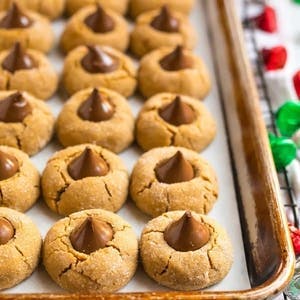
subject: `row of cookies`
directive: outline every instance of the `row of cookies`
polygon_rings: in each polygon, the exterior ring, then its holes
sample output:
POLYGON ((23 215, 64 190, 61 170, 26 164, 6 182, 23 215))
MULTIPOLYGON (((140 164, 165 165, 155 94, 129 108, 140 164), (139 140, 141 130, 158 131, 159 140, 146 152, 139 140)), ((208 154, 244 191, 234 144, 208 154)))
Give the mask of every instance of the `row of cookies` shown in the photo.
POLYGON ((2 207, 0 211, 0 273, 6 275, 0 277, 0 290, 12 287, 30 276, 39 263, 42 248, 42 258, 44 266, 53 280, 63 288, 72 292, 114 292, 125 286, 134 276, 138 263, 138 256, 139 248, 144 269, 149 276, 160 284, 171 288, 183 290, 194 290, 207 287, 216 283, 223 279, 229 271, 232 263, 232 245, 225 231, 214 221, 206 216, 186 211, 176 211, 166 213, 150 221, 145 227, 142 233, 139 246, 137 238, 130 224, 115 214, 101 209, 87 210, 76 213, 58 221, 50 228, 43 243, 37 226, 25 215, 16 211, 2 207))

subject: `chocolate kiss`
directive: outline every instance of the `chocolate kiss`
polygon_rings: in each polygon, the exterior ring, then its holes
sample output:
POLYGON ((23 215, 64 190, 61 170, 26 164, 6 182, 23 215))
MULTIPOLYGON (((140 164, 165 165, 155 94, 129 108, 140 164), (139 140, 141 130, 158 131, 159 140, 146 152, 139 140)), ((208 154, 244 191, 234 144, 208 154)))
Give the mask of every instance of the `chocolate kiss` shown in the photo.
POLYGON ((0 28, 10 29, 17 28, 25 28, 30 27, 33 23, 31 19, 22 12, 16 3, 13 3, 7 11, 5 16, 0 20, 0 28))
POLYGON ((178 152, 173 156, 172 157, 156 166, 155 169, 156 176, 159 181, 160 182, 170 184, 174 183, 178 183, 192 180, 194 177, 194 171, 193 167, 190 162, 188 162, 180 151, 176 151, 178 152))
POLYGON ((85 254, 89 254, 100 249, 105 248, 108 242, 112 240, 113 236, 113 231, 111 226, 105 222, 96 219, 92 217, 87 217, 83 223, 78 226, 71 232, 70 236, 70 240, 72 245, 74 249, 85 254))
POLYGON ((159 114, 162 119, 171 124, 175 126, 179 126, 185 124, 191 124, 196 118, 195 112, 193 110, 189 105, 182 101, 180 96, 177 96, 171 103, 164 107, 159 110, 159 114))
POLYGON ((88 46, 88 52, 83 58, 81 62, 82 65, 85 70, 91 73, 109 73, 114 71, 118 69, 119 65, 119 61, 117 58, 113 57, 106 53, 100 48, 96 46, 88 46))
POLYGON ((27 69, 31 69, 35 68, 35 63, 31 57, 27 54, 25 52, 22 48, 20 43, 16 42, 5 59, 4 60, 2 64, 2 68, 12 73, 13 73, 19 70, 27 69))
POLYGON ((177 71, 190 68, 193 68, 194 64, 193 59, 191 56, 185 54, 182 46, 177 46, 175 50, 161 59, 160 62, 159 62, 162 68, 168 71, 177 71))
POLYGON ((162 7, 159 15, 158 15, 152 20, 151 25, 154 28, 160 31, 171 33, 178 32, 179 30, 179 21, 175 18, 172 15, 170 11, 166 5, 162 7))
POLYGON ((75 180, 79 180, 88 177, 94 177, 103 176, 107 174, 109 170, 109 168, 106 162, 97 154, 91 149, 87 147, 79 156, 72 160, 68 166, 68 172, 73 179, 75 180))
POLYGON ((95 32, 98 33, 106 33, 112 31, 115 27, 115 23, 113 19, 108 15, 102 7, 102 6, 98 4, 95 13, 92 14, 86 17, 84 21, 87 26, 95 32))
POLYGON ((30 114, 32 111, 32 109, 30 105, 20 92, 15 92, 17 93, 12 94, 6 98, 0 101, 0 121, 3 122, 11 123, 16 122, 22 122, 26 116, 30 114))
POLYGON ((164 238, 168 245, 177 251, 185 252, 198 250, 206 244, 207 244, 210 239, 210 233, 207 227, 197 220, 192 216, 191 212, 187 211, 179 220, 172 223, 167 227, 164 233, 164 238))
POLYGON ((10 240, 13 238, 15 232, 14 228, 10 222, 6 219, 2 217, 0 217, 0 245, 4 245, 5 244, 10 240))
POLYGON ((100 94, 98 90, 94 89, 92 93, 88 98, 87 100, 82 103, 78 110, 78 115, 79 115, 81 119, 90 121, 95 122, 99 122, 111 119, 114 114, 114 109, 113 107, 108 100, 106 96, 100 94))
POLYGON ((4 180, 9 178, 13 176, 18 172, 19 168, 19 164, 16 158, 13 156, 4 152, 0 151, 0 180, 4 180))

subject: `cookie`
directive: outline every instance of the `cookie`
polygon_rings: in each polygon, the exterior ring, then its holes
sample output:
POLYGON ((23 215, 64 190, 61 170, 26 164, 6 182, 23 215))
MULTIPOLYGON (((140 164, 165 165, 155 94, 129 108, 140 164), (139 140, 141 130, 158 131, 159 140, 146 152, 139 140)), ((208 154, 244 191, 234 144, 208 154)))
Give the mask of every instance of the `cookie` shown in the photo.
POLYGON ((180 12, 185 14, 189 14, 195 3, 195 0, 183 0, 185 1, 179 0, 146 0, 148 1, 142 0, 131 0, 130 5, 130 13, 133 18, 135 18, 139 15, 145 12, 161 8, 162 6, 167 5, 172 9, 180 12))
POLYGON ((179 147, 164 147, 150 150, 141 156, 134 167, 131 177, 130 188, 131 197, 139 209, 150 216, 155 217, 161 214, 169 211, 187 209, 206 214, 210 211, 217 199, 218 193, 218 185, 215 173, 210 165, 194 151, 179 147))
POLYGON ((109 47, 91 46, 79 46, 68 54, 65 61, 62 79, 65 88, 70 95, 80 90, 90 87, 95 87, 99 86, 108 88, 116 91, 126 97, 131 96, 135 91, 137 83, 136 79, 137 75, 136 69, 132 61, 129 57, 114 49, 109 47))
POLYGON ((206 67, 201 59, 188 50, 179 46, 176 48, 163 47, 153 51, 143 57, 138 74, 139 88, 141 93, 147 98, 158 93, 166 92, 182 94, 201 99, 205 98, 211 89, 211 81, 206 67))
POLYGON ((61 39, 61 47, 66 53, 80 45, 103 45, 112 47, 123 52, 128 48, 129 38, 128 26, 126 20, 120 15, 113 11, 108 9, 104 9, 99 5, 88 6, 83 8, 75 14, 72 17, 66 26, 61 39))
POLYGON ((230 240, 225 230, 214 220, 206 216, 192 212, 178 211, 166 213, 150 221, 146 226, 143 231, 140 242, 140 253, 144 269, 149 276, 158 283, 169 288, 188 291, 202 289, 220 282, 230 271, 233 261, 233 248, 230 240))
POLYGON ((52 136, 54 124, 54 117, 45 103, 26 92, 10 91, 0 91, 0 145, 4 145, 20 149, 30 155, 37 153, 39 151, 48 143, 52 136))
POLYGON ((134 137, 134 118, 127 100, 117 93, 107 89, 101 88, 89 88, 76 93, 64 106, 57 120, 57 136, 64 147, 80 144, 89 143, 96 144, 117 153, 122 151, 128 147, 133 141, 134 137))
POLYGON ((167 6, 163 6, 160 10, 145 12, 138 17, 133 31, 131 34, 131 38, 130 49, 136 56, 140 57, 154 50, 164 46, 173 47, 180 45, 188 49, 192 49, 196 46, 197 38, 197 34, 186 16, 181 13, 170 10, 167 6))
POLYGON ((99 209, 95 209, 75 213, 55 223, 46 236, 43 249, 43 262, 47 271, 53 280, 63 288, 71 292, 102 293, 109 293, 117 291, 128 283, 135 273, 137 267, 138 249, 138 243, 134 232, 129 224, 120 217, 110 212, 99 209))
POLYGON ((40 178, 39 173, 28 157, 28 155, 17 149, 5 146, 0 146, 0 187, 1 193, 0 202, 0 206, 8 207, 21 212, 27 211, 37 200, 40 194, 40 178))
POLYGON ((0 11, 9 9, 9 7, 13 4, 11 3, 16 3, 25 9, 28 9, 39 13, 43 15, 44 15, 50 19, 54 19, 60 17, 64 9, 65 5, 65 0, 50 0, 52 1, 46 0, 1 0, 0 3, 0 11))
POLYGON ((42 244, 42 240, 39 232, 36 226, 26 215, 11 209, 3 207, 0 207, 0 285, 0 290, 11 288, 30 276, 37 266, 39 262, 40 253, 42 244))
POLYGON ((54 34, 51 27, 49 20, 45 17, 37 13, 28 10, 22 9, 14 2, 7 11, 0 11, 0 51, 11 48, 18 40, 24 48, 36 49, 42 52, 48 52, 52 48, 54 41, 54 34))
POLYGON ((58 77, 46 56, 42 53, 38 51, 30 49, 25 50, 18 41, 11 49, 0 52, 0 90, 21 90, 26 91, 38 98, 43 99, 47 99, 51 97, 57 89, 58 81, 58 77))
POLYGON ((156 147, 171 146, 179 146, 191 149, 195 151, 199 152, 209 145, 213 140, 216 134, 216 124, 213 117, 203 104, 196 99, 186 96, 167 93, 155 95, 147 101, 140 112, 136 122, 136 139, 141 148, 146 151, 156 147))
POLYGON ((118 13, 118 14, 125 15, 127 11, 129 0, 108 0, 110 1, 104 0, 67 0, 66 5, 67 14, 72 15, 79 10, 84 7, 90 5, 98 3, 106 9, 110 9, 118 13))
POLYGON ((125 166, 122 161, 118 156, 107 150, 98 146, 88 144, 67 148, 54 154, 48 162, 42 176, 41 181, 44 199, 51 210, 61 215, 68 215, 74 212, 86 209, 99 208, 115 212, 120 209, 126 200, 129 181, 128 174, 125 166))

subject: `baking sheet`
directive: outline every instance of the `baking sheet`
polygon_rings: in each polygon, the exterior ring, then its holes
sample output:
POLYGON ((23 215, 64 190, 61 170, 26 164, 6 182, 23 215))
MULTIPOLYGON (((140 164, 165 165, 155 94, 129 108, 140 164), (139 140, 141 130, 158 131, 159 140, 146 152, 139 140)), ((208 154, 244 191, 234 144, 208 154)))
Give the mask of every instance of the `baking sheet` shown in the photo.
MULTIPOLYGON (((208 289, 211 290, 225 291, 242 290, 250 287, 245 257, 238 211, 230 161, 226 135, 220 101, 214 70, 212 54, 209 42, 209 38, 206 25, 202 1, 198 1, 191 16, 191 20, 194 27, 198 29, 199 37, 198 48, 194 51, 203 58, 209 68, 213 82, 213 88, 210 94, 205 101, 206 105, 216 119, 218 127, 218 134, 214 141, 201 155, 209 161, 216 171, 219 180, 220 192, 218 201, 209 215, 217 220, 227 231, 232 240, 234 251, 234 262, 231 270, 224 280, 218 284, 208 289)), ((22 293, 63 292, 51 279, 47 274, 42 265, 40 265, 30 278, 13 288, 5 291, 5 293, 22 293)), ((27 214, 38 226, 43 237, 54 222, 61 218, 50 211, 41 199, 27 214)), ((169 289, 160 286, 150 279, 144 272, 140 265, 134 277, 129 284, 119 292, 128 292, 165 291, 169 289)), ((118 213, 121 216, 132 225, 138 237, 144 226, 150 219, 138 210, 129 198, 126 203, 118 213)), ((55 140, 32 159, 41 173, 45 166, 47 161, 55 151, 60 150, 61 147, 55 140)), ((120 155, 127 166, 130 173, 138 157, 142 154, 137 146, 133 146, 120 155)), ((47 102, 56 116, 60 111, 66 98, 63 92, 59 92, 54 98, 47 102)), ((62 70, 63 58, 59 51, 55 50, 50 54, 50 58, 53 64, 60 74, 62 70)), ((136 115, 142 106, 143 102, 138 96, 130 98, 129 102, 134 113, 136 115)), ((58 39, 64 26, 64 20, 59 20, 52 23, 58 39)))

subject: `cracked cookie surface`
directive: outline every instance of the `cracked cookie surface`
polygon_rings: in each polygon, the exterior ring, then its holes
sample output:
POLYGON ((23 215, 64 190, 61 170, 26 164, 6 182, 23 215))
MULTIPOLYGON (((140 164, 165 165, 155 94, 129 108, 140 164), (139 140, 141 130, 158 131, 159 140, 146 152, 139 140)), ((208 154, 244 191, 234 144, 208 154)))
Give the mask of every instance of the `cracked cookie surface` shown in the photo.
MULTIPOLYGON (((20 149, 26 153, 32 155, 40 151, 48 142, 52 136, 54 124, 54 117, 51 111, 45 103, 26 92, 21 92, 22 96, 26 99, 32 108, 32 112, 26 116, 22 122, 16 122, 12 123, 0 122, 0 144, 20 149)), ((17 91, 0 91, 0 101, 13 94, 17 91)))
POLYGON ((98 122, 94 122, 82 119, 78 114, 78 109, 82 104, 90 95, 94 90, 90 88, 81 91, 73 95, 64 106, 57 120, 57 134, 60 141, 65 147, 79 144, 90 143, 96 144, 116 153, 120 152, 127 148, 133 141, 134 137, 134 118, 127 100, 117 93, 113 91, 103 88, 99 88, 97 89, 100 94, 106 96, 109 101, 113 106, 115 110, 113 116, 109 120, 98 122))
POLYGON ((41 181, 44 199, 51 210, 61 215, 68 215, 74 212, 86 209, 99 208, 111 211, 115 211, 119 210, 126 200, 128 191, 129 177, 125 166, 120 158, 112 152, 98 146, 89 144, 70 147, 55 153, 49 160, 43 173, 41 181), (68 166, 71 161, 78 156, 85 150, 87 146, 100 156, 109 165, 109 171, 105 176, 97 177, 87 177, 80 180, 74 180, 70 175, 68 171, 68 166))
POLYGON ((135 273, 137 265, 138 251, 138 244, 137 239, 130 225, 120 217, 110 212, 99 209, 94 209, 75 213, 57 222, 49 231, 45 239, 43 251, 43 261, 47 271, 55 282, 65 289, 74 292, 114 292, 118 290, 129 282, 135 273), (74 249, 70 240, 70 235, 73 229, 84 221, 88 217, 92 217, 111 225, 113 232, 113 239, 107 243, 106 247, 93 252, 89 255, 79 252, 74 249))
POLYGON ((139 159, 134 168, 131 176, 130 189, 130 193, 131 197, 139 209, 150 216, 155 217, 161 214, 169 211, 187 209, 200 213, 206 214, 210 211, 217 199, 218 193, 218 185, 216 176, 214 171, 210 165, 194 151, 179 147, 163 147, 153 149, 143 154, 139 159), (193 167, 196 176, 191 180, 184 182, 169 184, 163 183, 158 180, 155 173, 155 167, 164 160, 175 155, 179 150, 193 167))
POLYGON ((68 22, 62 35, 60 43, 61 47, 64 52, 68 52, 76 47, 80 45, 104 45, 112 47, 119 50, 123 52, 128 48, 129 41, 129 37, 128 26, 126 20, 122 16, 110 9, 104 9, 107 13, 113 20, 115 25, 113 30, 103 34, 97 33, 92 30, 85 24, 84 20, 90 15, 94 13, 96 9, 96 5, 92 5, 83 8, 72 16, 68 22))
POLYGON ((155 147, 170 146, 181 146, 199 152, 209 145, 216 135, 216 124, 212 116, 205 106, 197 100, 187 96, 180 96, 181 100, 192 108, 196 116, 195 120, 190 124, 185 124, 178 126, 170 124, 160 117, 159 110, 172 102, 176 98, 177 94, 163 93, 154 96, 147 101, 140 112, 136 122, 136 138, 139 145, 146 151, 155 147))
POLYGON ((62 79, 65 88, 70 95, 80 90, 91 87, 102 87, 114 90, 124 96, 127 97, 133 94, 136 88, 137 82, 136 78, 137 74, 136 70, 130 58, 118 51, 109 47, 102 46, 101 48, 104 52, 119 59, 119 66, 115 71, 108 73, 88 73, 82 66, 81 61, 88 52, 88 48, 84 46, 79 46, 68 54, 65 61, 62 79))
POLYGON ((25 215, 9 208, 0 207, 0 216, 10 222, 14 229, 14 237, 5 244, 0 246, 0 290, 12 287, 16 285, 31 275, 37 266, 39 261, 42 242, 41 236, 35 224, 25 215))
POLYGON ((230 269, 233 261, 233 249, 229 237, 222 227, 209 217, 192 212, 193 217, 208 227, 210 234, 210 239, 207 244, 197 250, 184 252, 177 251, 168 245, 164 238, 164 231, 171 223, 181 218, 185 211, 172 211, 164 214, 150 221, 146 226, 143 231, 140 242, 140 251, 143 265, 146 272, 150 277, 160 284, 173 289, 182 290, 195 290, 204 288, 213 285, 220 281, 226 276, 230 269))

